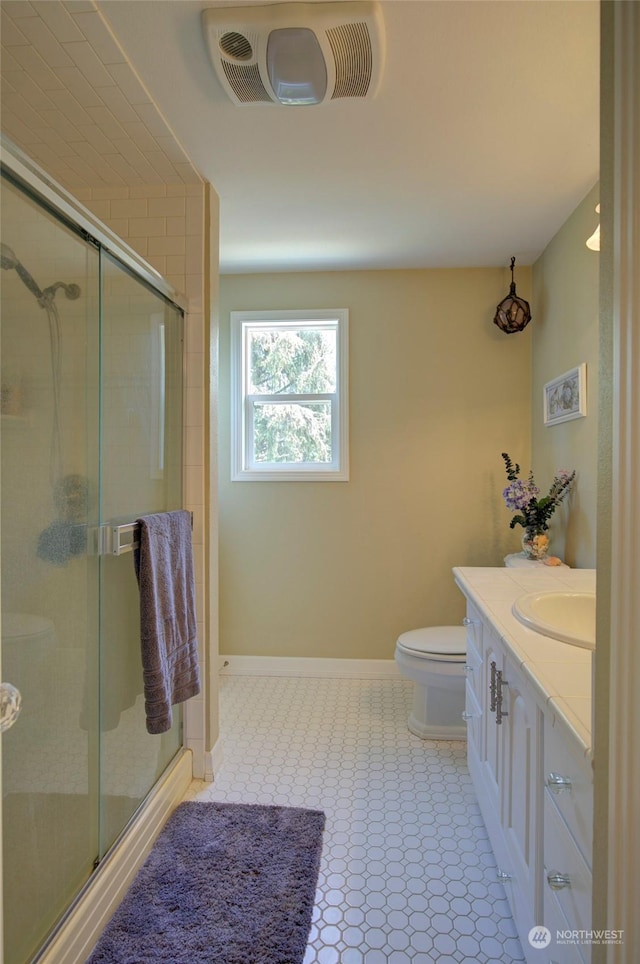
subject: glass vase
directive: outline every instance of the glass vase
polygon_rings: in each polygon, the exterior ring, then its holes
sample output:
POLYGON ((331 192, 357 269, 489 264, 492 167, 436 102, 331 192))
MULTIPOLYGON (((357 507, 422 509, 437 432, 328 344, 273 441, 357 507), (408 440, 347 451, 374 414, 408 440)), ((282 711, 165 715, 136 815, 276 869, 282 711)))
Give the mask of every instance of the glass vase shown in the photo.
POLYGON ((524 530, 522 537, 522 549, 526 558, 538 561, 543 560, 548 553, 549 547, 549 539, 546 533, 541 530, 528 528, 524 530))

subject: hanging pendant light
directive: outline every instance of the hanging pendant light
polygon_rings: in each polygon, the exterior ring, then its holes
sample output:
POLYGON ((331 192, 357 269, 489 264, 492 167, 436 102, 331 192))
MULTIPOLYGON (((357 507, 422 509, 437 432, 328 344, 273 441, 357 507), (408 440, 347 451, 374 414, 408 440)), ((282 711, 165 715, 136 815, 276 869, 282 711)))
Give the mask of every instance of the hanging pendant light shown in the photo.
POLYGON ((510 267, 512 279, 508 296, 498 304, 494 322, 500 329, 506 333, 520 332, 524 329, 531 319, 530 305, 527 301, 517 296, 515 283, 513 278, 515 261, 515 257, 512 257, 510 267))

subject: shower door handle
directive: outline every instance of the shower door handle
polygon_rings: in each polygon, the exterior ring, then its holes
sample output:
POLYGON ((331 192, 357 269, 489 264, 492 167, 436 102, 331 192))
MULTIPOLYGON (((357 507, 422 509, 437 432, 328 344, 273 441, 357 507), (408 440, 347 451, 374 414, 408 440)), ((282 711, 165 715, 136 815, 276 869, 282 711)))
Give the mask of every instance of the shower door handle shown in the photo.
MULTIPOLYGON (((97 554, 102 555, 108 555, 119 556, 139 548, 139 526, 137 520, 124 524, 103 524, 97 528, 97 554)), ((191 527, 193 530, 193 512, 191 512, 191 527)))
POLYGON ((19 690, 11 684, 7 683, 0 683, 0 732, 7 730, 16 722, 21 710, 22 698, 19 690))
POLYGON ((101 525, 98 529, 98 543, 97 550, 99 555, 109 555, 118 556, 132 551, 139 546, 139 528, 135 522, 124 524, 109 524, 101 525))

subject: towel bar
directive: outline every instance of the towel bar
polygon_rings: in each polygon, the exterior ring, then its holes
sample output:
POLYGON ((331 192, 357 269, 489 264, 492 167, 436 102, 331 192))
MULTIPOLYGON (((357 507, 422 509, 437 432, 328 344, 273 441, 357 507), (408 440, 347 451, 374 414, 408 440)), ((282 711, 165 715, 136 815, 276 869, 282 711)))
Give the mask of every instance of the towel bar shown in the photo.
MULTIPOLYGON (((99 527, 99 554, 119 556, 132 551, 139 546, 138 531, 139 527, 136 522, 117 525, 106 524, 99 527)), ((193 512, 190 512, 191 520, 191 527, 193 530, 193 512)))

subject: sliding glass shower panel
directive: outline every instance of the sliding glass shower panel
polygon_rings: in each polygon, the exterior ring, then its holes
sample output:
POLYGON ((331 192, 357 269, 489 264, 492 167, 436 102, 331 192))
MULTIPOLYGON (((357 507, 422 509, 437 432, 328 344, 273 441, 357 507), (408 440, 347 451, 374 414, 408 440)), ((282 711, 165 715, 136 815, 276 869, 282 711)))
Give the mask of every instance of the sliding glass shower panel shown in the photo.
POLYGON ((21 690, 24 708, 13 727, 1 735, 4 946, 0 955, 5 964, 23 964, 37 953, 183 743, 181 709, 175 706, 172 730, 159 736, 146 733, 140 649, 139 599, 132 552, 112 556, 103 535, 108 524, 133 523, 140 516, 182 507, 182 311, 135 275, 97 242, 61 217, 2 167, 1 317, 0 327, 1 637, 2 679, 21 690))
POLYGON ((97 695, 98 557, 87 551, 88 534, 97 528, 99 507, 98 456, 98 251, 3 176, 2 192, 1 301, 1 453, 2 677, 22 691, 23 709, 15 725, 2 736, 3 831, 5 964, 24 964, 91 874, 98 847, 98 703, 97 695))
MULTIPOLYGON (((144 515, 182 507, 182 312, 133 275, 119 262, 104 252, 102 262, 102 425, 101 520, 103 524, 129 524, 144 515)), ((100 587, 101 661, 100 665, 101 775, 101 813, 100 856, 107 851, 181 745, 181 709, 175 706, 173 728, 163 735, 149 735, 146 730, 140 648, 139 598, 132 551, 116 556, 105 554, 100 559, 100 587)))

